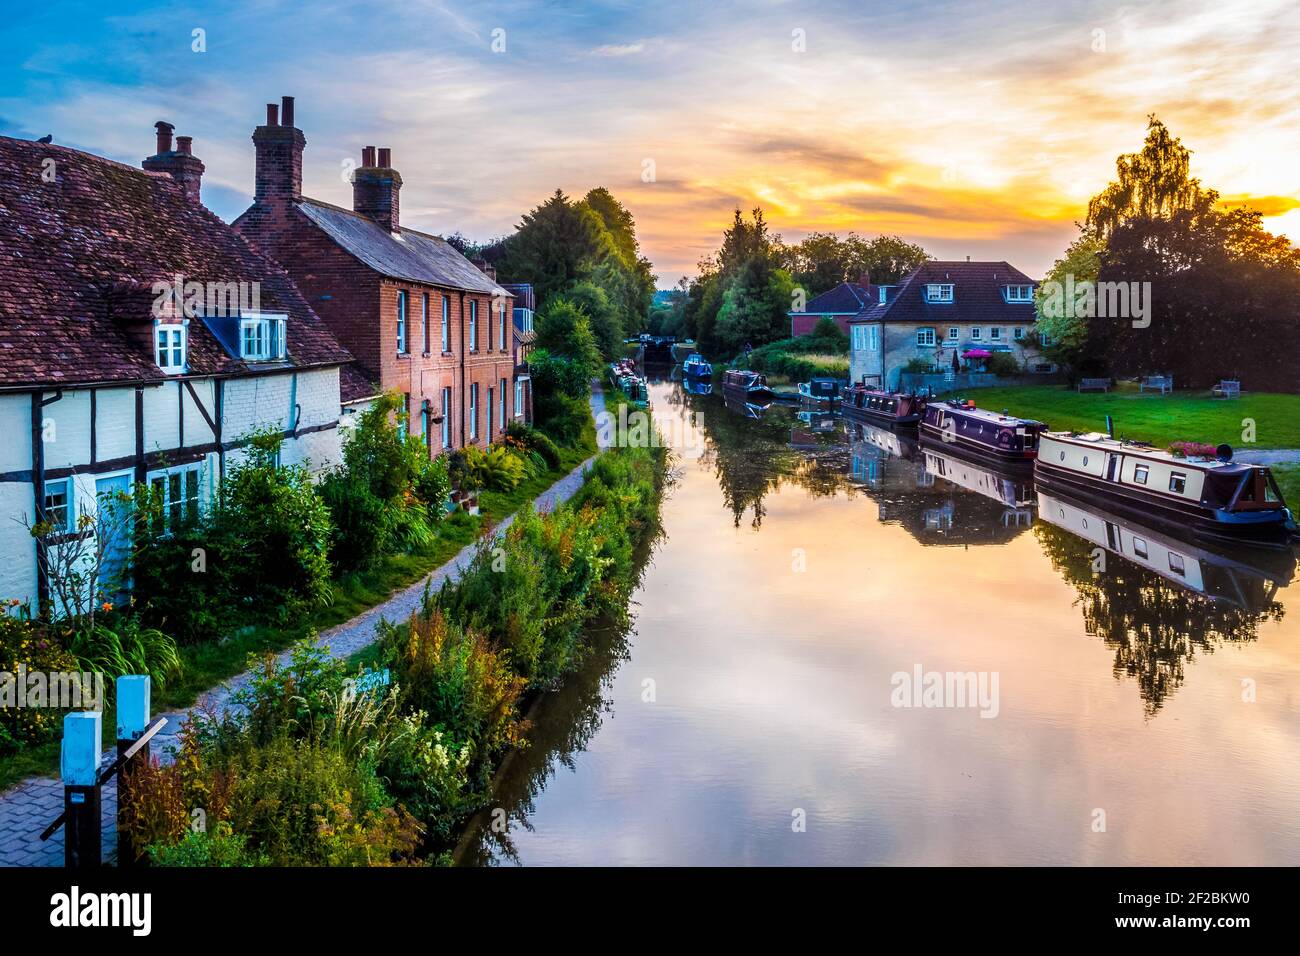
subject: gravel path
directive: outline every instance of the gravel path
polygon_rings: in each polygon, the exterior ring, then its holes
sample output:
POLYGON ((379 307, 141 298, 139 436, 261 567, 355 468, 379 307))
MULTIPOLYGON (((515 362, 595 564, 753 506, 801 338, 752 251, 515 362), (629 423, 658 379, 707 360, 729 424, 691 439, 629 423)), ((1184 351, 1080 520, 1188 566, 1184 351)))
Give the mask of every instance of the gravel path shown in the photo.
MULTIPOLYGON (((64 849, 62 828, 44 844, 38 834, 63 810, 63 788, 60 780, 34 776, 0 795, 0 866, 62 866, 64 849)), ((319 641, 334 659, 346 658, 376 641, 376 626, 381 618, 392 621, 407 617, 419 607, 427 581, 434 591, 446 581, 457 581, 473 559, 478 542, 464 547, 454 558, 415 583, 354 618, 319 634, 319 641)), ((179 729, 192 712, 223 710, 232 696, 248 684, 252 675, 247 671, 202 694, 190 708, 153 716, 167 718, 168 724, 150 743, 151 751, 169 761, 168 748, 179 743, 179 729)), ((533 500, 538 512, 549 512, 573 496, 584 483, 584 473, 595 458, 588 459, 533 500)), ((111 783, 102 788, 104 860, 110 860, 115 849, 116 786, 111 783)), ((604 396, 598 384, 594 384, 591 402, 593 416, 604 410, 604 396)), ((512 514, 495 526, 494 535, 501 535, 514 522, 512 514)), ((105 742, 105 764, 116 752, 111 739, 105 742)), ((277 658, 282 665, 288 662, 292 651, 285 651, 277 658)))
POLYGON ((1268 465, 1300 463, 1300 449, 1262 450, 1240 450, 1234 449, 1234 460, 1247 463, 1268 465))

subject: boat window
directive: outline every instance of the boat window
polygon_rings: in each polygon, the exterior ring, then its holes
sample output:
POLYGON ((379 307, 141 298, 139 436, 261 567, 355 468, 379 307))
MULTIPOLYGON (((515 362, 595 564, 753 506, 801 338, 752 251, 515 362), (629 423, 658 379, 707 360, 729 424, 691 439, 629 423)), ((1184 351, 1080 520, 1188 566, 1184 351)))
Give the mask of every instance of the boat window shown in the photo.
POLYGON ((1060 454, 1060 460, 1064 462, 1066 455, 1064 449, 1060 454))
POLYGON ((1085 455, 1082 460, 1083 467, 1087 467, 1089 460, 1088 456, 1085 455))
POLYGON ((1185 567, 1183 557, 1173 552, 1169 552, 1169 567, 1171 571, 1180 575, 1185 575, 1185 567))
POLYGON ((1173 472, 1170 477, 1169 486, 1170 491, 1181 494, 1185 491, 1186 477, 1185 473, 1173 472))
POLYGON ((1148 558, 1148 553, 1147 544, 1144 539, 1133 537, 1133 548, 1136 556, 1142 558, 1148 558))
POLYGON ((1139 464, 1135 466, 1134 477, 1135 482, 1143 485, 1147 484, 1149 473, 1149 467, 1146 465, 1139 464))
POLYGON ((1282 500, 1273 483, 1270 474, 1265 482, 1264 495, 1264 500, 1269 503, 1277 503, 1282 500))

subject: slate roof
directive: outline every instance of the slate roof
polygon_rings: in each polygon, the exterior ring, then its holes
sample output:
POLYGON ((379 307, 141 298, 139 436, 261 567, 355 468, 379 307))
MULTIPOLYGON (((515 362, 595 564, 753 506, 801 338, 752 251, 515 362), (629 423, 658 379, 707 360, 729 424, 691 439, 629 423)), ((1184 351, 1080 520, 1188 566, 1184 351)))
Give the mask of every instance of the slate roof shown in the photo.
MULTIPOLYGON (((301 367, 347 363, 351 360, 278 265, 256 252, 221 218, 186 198, 181 186, 164 173, 152 173, 69 148, 0 137, 0 388, 162 381, 168 378, 154 364, 152 350, 123 325, 151 322, 152 284, 182 275, 185 281, 259 283, 260 309, 287 314, 288 365, 301 367), (52 168, 54 181, 43 181, 42 170, 52 168)), ((201 320, 190 321, 189 356, 190 375, 238 374, 250 368, 229 354, 201 320)))
POLYGON ((393 235, 368 217, 346 209, 305 197, 296 205, 307 217, 343 249, 372 269, 387 277, 494 295, 510 296, 509 292, 491 279, 444 239, 402 226, 399 234, 393 235))
POLYGON ((806 304, 802 313, 787 313, 791 315, 802 314, 833 314, 850 315, 855 314, 878 300, 879 286, 873 284, 865 286, 855 282, 843 282, 837 286, 810 299, 806 304))
POLYGON ((340 401, 344 404, 363 400, 377 396, 381 392, 378 382, 373 380, 368 373, 354 362, 345 365, 340 368, 340 401))
POLYGON ((938 326, 951 323, 1015 324, 1031 325, 1035 318, 1033 302, 1009 303, 1004 299, 1003 288, 1008 285, 1038 285, 1033 280, 1006 262, 928 261, 904 278, 887 303, 868 305, 848 322, 913 322, 938 326), (952 303, 934 303, 926 300, 925 287, 931 283, 950 283, 954 286, 952 303))

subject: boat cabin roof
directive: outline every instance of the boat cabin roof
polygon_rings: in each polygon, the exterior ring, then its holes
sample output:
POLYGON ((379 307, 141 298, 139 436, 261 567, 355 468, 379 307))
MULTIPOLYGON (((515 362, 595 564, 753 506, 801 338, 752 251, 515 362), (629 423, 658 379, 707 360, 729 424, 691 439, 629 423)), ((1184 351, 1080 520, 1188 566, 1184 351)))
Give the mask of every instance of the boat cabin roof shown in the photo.
POLYGON ((1013 427, 1019 425, 1043 425, 1040 421, 1020 418, 975 407, 969 407, 951 402, 937 403, 937 407, 964 415, 980 421, 993 424, 1002 427, 1013 427))
POLYGON ((1106 434, 1097 432, 1077 433, 1062 432, 1044 432, 1044 438, 1052 438, 1077 444, 1083 444, 1101 447, 1121 454, 1137 456, 1183 467, 1190 467, 1219 474, 1236 474, 1256 468, 1254 464, 1232 461, 1222 461, 1216 458, 1198 457, 1178 457, 1166 451, 1146 444, 1113 438, 1106 434))

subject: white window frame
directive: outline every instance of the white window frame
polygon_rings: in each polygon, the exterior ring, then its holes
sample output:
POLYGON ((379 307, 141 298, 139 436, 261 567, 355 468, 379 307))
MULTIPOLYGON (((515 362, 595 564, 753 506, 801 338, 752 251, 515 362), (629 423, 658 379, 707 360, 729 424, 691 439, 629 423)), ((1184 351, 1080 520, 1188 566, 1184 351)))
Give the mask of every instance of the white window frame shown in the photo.
POLYGON ((1024 337, 1024 327, 1013 327, 1013 341, 1021 341, 1024 337))
POLYGON ((441 349, 443 353, 448 353, 452 352, 451 343, 450 314, 450 297, 444 294, 442 297, 442 316, 441 339, 441 349))
POLYGON ((404 290, 398 290, 396 301, 397 312, 396 321, 396 335, 397 355, 409 354, 408 331, 407 323, 409 304, 408 293, 404 290))
POLYGON ((51 517, 52 511, 56 508, 62 508, 64 512, 64 520, 62 526, 55 526, 55 534, 69 534, 74 530, 76 523, 76 490, 72 477, 45 481, 43 492, 43 505, 46 522, 54 523, 51 517), (54 491, 59 486, 63 487, 64 504, 52 506, 50 500, 54 491))
POLYGON ((982 339, 982 328, 978 326, 973 326, 970 331, 970 336, 973 341, 982 339))
POLYGON ((514 385, 514 415, 517 417, 522 414, 523 406, 523 379, 516 379, 514 385))
POLYGON ((449 448, 451 444, 451 387, 443 387, 441 391, 441 409, 442 413, 441 434, 441 441, 443 449, 449 448))
POLYGON ((917 347, 934 347, 936 344, 936 330, 932 327, 923 327, 917 329, 916 336, 916 341, 917 347))
POLYGON ((478 350, 478 336, 477 321, 478 303, 476 299, 470 299, 469 333, 468 331, 469 339, 468 351, 475 354, 478 350))
POLYGON ((287 315, 271 313, 253 313, 240 316, 240 355, 242 359, 250 361, 272 361, 283 360, 286 356, 286 335, 287 315), (255 336, 255 349, 250 350, 248 335, 249 330, 260 330, 261 334, 255 336))
POLYGON ((926 298, 928 302, 946 303, 950 303, 954 301, 954 283, 929 283, 926 287, 926 298))
POLYGON ((429 325, 429 293, 425 292, 421 294, 422 328, 422 354, 429 355, 431 347, 431 341, 429 325))
POLYGON ((887 287, 882 286, 878 288, 878 302, 884 305, 887 301, 887 287))
POLYGON ((188 319, 182 323, 166 323, 154 320, 154 342, 155 360, 160 370, 167 374, 180 374, 186 371, 188 363, 188 319), (165 344, 159 340, 164 334, 169 339, 165 344), (179 348, 179 363, 174 361, 179 348))
POLYGON ((865 326, 859 325, 852 325, 852 347, 854 351, 864 351, 865 347, 864 343, 865 339, 865 326))
POLYGON ((952 342, 958 341, 960 336, 960 327, 949 327, 948 332, 947 341, 952 342))
POLYGON ((470 387, 469 400, 469 406, 467 412, 469 419, 469 438, 473 440, 478 438, 477 419, 478 391, 478 383, 472 383, 470 387))
POLYGON ((1050 347, 1052 343, 1051 337, 1045 332, 1040 332, 1039 337, 1041 347, 1050 347))
POLYGON ((1028 303, 1033 301, 1033 285, 1027 285, 1018 284, 1005 286, 1005 300, 1009 303, 1028 303))
POLYGON ((880 347, 879 342, 880 326, 872 325, 868 327, 867 346, 868 351, 878 351, 880 347))
POLYGON ((205 462, 200 461, 154 470, 146 473, 146 486, 151 490, 156 486, 160 486, 163 493, 161 505, 163 510, 163 534, 174 533, 176 516, 185 517, 182 512, 187 502, 194 501, 195 517, 202 515, 204 507, 203 470, 205 462), (171 477, 176 477, 180 495, 179 500, 172 497, 171 477), (186 487, 190 475, 194 476, 194 495, 190 495, 186 487))
POLYGON ((990 340, 1001 340, 1002 327, 990 327, 990 340))

